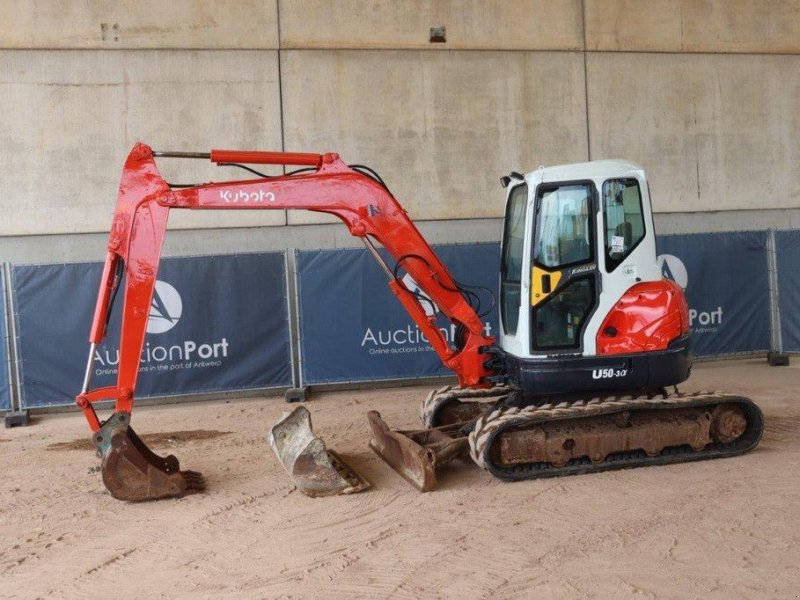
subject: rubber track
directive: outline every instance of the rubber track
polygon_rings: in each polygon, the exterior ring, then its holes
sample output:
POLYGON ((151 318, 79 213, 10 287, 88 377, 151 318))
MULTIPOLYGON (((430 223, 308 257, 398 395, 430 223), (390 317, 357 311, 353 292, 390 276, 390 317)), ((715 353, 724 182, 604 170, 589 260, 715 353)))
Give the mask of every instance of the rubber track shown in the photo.
POLYGON ((428 428, 433 428, 441 425, 437 419, 439 412, 444 405, 454 400, 459 401, 463 399, 470 400, 504 396, 514 391, 514 387, 498 385, 491 388, 480 389, 468 388, 462 388, 455 386, 446 386, 431 391, 421 403, 419 416, 422 423, 428 428))
POLYGON ((740 455, 754 448, 760 440, 763 432, 763 414, 757 405, 748 398, 716 392, 697 392, 689 394, 676 394, 654 397, 613 396, 538 406, 500 408, 480 417, 469 436, 470 454, 475 462, 498 478, 511 481, 579 474, 634 467, 669 464, 740 455), (546 422, 601 416, 627 411, 648 410, 668 410, 713 406, 724 403, 732 403, 741 407, 747 420, 747 429, 741 437, 727 444, 713 443, 697 453, 686 446, 665 448, 657 457, 650 457, 642 450, 610 454, 603 462, 595 464, 586 457, 574 459, 561 468, 547 463, 531 463, 505 467, 492 463, 490 450, 497 436, 507 429, 530 427, 546 422))

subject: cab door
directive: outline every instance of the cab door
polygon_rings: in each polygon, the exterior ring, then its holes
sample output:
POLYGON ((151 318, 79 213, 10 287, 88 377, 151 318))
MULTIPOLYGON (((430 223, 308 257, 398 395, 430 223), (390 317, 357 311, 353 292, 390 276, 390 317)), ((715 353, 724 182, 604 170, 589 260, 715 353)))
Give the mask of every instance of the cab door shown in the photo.
POLYGON ((531 254, 530 319, 530 354, 580 354, 583 349, 583 333, 590 318, 597 306, 601 280, 597 271, 597 246, 595 237, 598 196, 594 183, 590 181, 544 184, 538 185, 535 202, 535 228, 531 254))

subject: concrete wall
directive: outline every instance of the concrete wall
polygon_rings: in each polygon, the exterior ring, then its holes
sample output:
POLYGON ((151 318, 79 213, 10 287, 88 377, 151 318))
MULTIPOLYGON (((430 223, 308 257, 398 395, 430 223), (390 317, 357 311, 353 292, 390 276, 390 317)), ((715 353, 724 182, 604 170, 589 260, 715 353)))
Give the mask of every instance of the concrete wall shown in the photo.
MULTIPOLYGON (((280 106, 277 51, 22 51, 0 51, 0 103, 3 107, 0 123, 0 205, 6 217, 0 223, 0 234, 22 235, 76 233, 108 230, 123 159, 136 140, 144 140, 156 148, 206 149, 211 138, 218 147, 281 147, 280 106)), ((241 224, 242 214, 176 211, 171 215, 173 227, 216 227, 241 224)), ((171 182, 207 181, 215 175, 209 163, 162 160, 162 174, 171 182)), ((248 214, 249 225, 285 224, 284 213, 248 214)))
POLYGON ((583 49, 581 0, 372 0, 302 0, 280 2, 281 47, 291 49, 324 48, 346 48, 351 49, 380 48, 449 50, 456 49, 485 50, 564 50, 579 51, 583 49), (446 43, 430 44, 430 28, 444 26, 446 31, 446 43))
MULTIPOLYGON (((800 1, 686 0, 200 0, 65 3, 54 0, 0 1, 0 226, 0 259, 76 260, 86 247, 103 247, 124 155, 137 139, 165 149, 207 150, 213 147, 339 151, 347 161, 367 163, 380 171, 413 218, 435 220, 428 233, 437 241, 457 241, 461 230, 478 239, 497 238, 503 198, 496 179, 509 170, 530 170, 541 164, 618 156, 640 161, 649 171, 660 231, 749 227, 797 226, 800 140, 800 1), (444 26, 446 43, 430 43, 431 28, 444 26)), ((167 252, 198 252, 269 247, 350 244, 342 227, 310 213, 175 213, 170 227, 187 230, 167 252), (244 228, 291 223, 285 233, 244 228)), ((235 173, 195 163, 161 161, 166 179, 181 182, 235 177, 235 173)))
POLYGON ((22 49, 161 49, 168 48, 187 49, 278 49, 277 0, 141 0, 118 2, 99 0, 66 1, 60 0, 1 0, 0 5, 0 47, 22 49))
POLYGON ((677 212, 798 207, 800 195, 800 140, 800 57, 787 55, 590 53, 587 58, 591 158, 633 157, 646 167, 658 212, 677 212))
MULTIPOLYGON (((560 52, 469 52, 379 51, 285 51, 282 56, 285 143, 288 148, 335 148, 347 161, 370 165, 379 172, 408 211, 415 219, 446 219, 491 217, 502 215, 502 195, 498 180, 513 165, 533 165, 545 155, 558 162, 587 160, 583 61, 579 54, 560 52)), ((320 222, 319 214, 300 212, 290 215, 289 223, 320 222)))
POLYGON ((792 0, 585 0, 586 49, 592 51, 666 52, 675 53, 694 53, 797 54, 800 50, 800 3, 792 0))

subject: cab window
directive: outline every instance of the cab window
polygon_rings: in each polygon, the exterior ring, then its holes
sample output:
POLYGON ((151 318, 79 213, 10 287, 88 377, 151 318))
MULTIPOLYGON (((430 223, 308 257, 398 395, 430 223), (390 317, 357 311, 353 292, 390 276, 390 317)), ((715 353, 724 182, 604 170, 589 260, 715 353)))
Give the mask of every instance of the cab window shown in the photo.
POLYGON ((541 289, 547 289, 548 295, 543 301, 531 304, 531 352, 560 349, 575 349, 581 347, 581 333, 596 303, 595 280, 592 267, 583 275, 570 279, 550 291, 552 273, 562 274, 567 267, 595 261, 594 238, 595 219, 593 209, 596 192, 592 183, 547 184, 539 188, 536 210, 536 233, 533 251, 534 268, 531 277, 541 277, 541 289))
POLYGON ((603 206, 605 229, 605 263, 607 272, 611 272, 619 266, 644 238, 645 230, 641 196, 639 184, 636 179, 613 179, 605 182, 603 186, 603 206))
POLYGON ((517 329, 521 295, 521 282, 525 225, 525 212, 528 194, 528 186, 523 183, 512 189, 506 208, 501 270, 501 313, 504 331, 510 335, 514 335, 517 329))
POLYGON ((536 241, 534 247, 534 259, 537 264, 549 270, 588 261, 592 258, 591 204, 592 190, 588 184, 565 184, 539 190, 540 197, 537 205, 536 228, 536 241))

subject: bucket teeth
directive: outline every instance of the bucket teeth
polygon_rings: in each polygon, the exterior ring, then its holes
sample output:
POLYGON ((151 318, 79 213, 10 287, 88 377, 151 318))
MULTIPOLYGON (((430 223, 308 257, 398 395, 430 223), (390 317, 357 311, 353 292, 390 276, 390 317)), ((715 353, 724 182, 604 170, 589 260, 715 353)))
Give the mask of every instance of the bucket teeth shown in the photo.
POLYGON ((202 475, 195 471, 180 471, 178 459, 172 455, 164 457, 157 455, 149 449, 130 426, 128 413, 115 413, 92 437, 102 461, 101 471, 104 484, 114 498, 129 501, 142 501, 181 496, 205 490, 205 482, 202 475))
POLYGON ((298 489, 308 496, 317 497, 355 493, 368 488, 370 484, 344 461, 341 456, 327 449, 325 443, 313 433, 309 411, 303 406, 299 406, 292 411, 283 415, 280 421, 272 427, 268 435, 268 441, 285 470, 289 473, 298 489))

